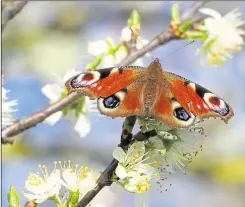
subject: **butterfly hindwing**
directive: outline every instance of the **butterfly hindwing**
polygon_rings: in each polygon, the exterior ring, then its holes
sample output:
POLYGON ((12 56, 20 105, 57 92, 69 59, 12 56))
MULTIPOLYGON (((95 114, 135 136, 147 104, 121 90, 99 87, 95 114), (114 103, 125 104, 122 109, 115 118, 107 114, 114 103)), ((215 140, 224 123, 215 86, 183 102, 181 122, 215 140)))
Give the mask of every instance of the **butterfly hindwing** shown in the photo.
POLYGON ((194 122, 195 120, 195 116, 189 111, 185 110, 183 106, 178 101, 175 97, 174 95, 168 87, 167 83, 166 82, 164 77, 163 79, 163 83, 160 89, 159 93, 155 102, 152 109, 152 114, 161 121, 170 127, 174 128, 177 127, 187 127, 191 126, 194 122))
POLYGON ((98 108, 101 113, 102 114, 113 117, 125 117, 133 115, 142 115, 143 111, 142 109, 141 98, 141 90, 144 83, 141 79, 142 78, 139 78, 128 86, 113 94, 108 97, 103 98, 103 97, 98 98, 97 105, 98 103, 98 108))
POLYGON ((201 118, 215 117, 219 117, 226 122, 234 115, 231 107, 222 99, 210 91, 201 86, 182 77, 169 72, 163 71, 163 75, 166 79, 168 83, 169 88, 178 101, 183 107, 187 111, 188 111, 201 118))

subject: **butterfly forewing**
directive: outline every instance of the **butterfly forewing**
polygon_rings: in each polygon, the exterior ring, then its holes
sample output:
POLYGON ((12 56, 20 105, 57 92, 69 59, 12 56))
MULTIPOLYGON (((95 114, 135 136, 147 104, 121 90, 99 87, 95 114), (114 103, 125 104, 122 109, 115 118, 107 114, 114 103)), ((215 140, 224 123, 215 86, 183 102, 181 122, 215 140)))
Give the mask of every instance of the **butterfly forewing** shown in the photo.
POLYGON ((163 71, 163 75, 167 80, 169 88, 174 95, 178 101, 184 108, 186 110, 201 118, 214 117, 219 117, 226 122, 233 116, 233 111, 231 107, 222 99, 210 91, 199 85, 182 77, 169 72, 163 71))
POLYGON ((119 68, 109 68, 91 71, 86 73, 82 73, 75 76, 70 79, 66 82, 66 86, 68 90, 68 94, 69 93, 73 91, 78 91, 88 96, 92 99, 95 99, 99 97, 107 97, 115 93, 131 84, 134 81, 141 75, 142 71, 144 71, 143 68, 139 68, 136 70, 131 69, 133 68, 127 67, 121 67, 119 68))

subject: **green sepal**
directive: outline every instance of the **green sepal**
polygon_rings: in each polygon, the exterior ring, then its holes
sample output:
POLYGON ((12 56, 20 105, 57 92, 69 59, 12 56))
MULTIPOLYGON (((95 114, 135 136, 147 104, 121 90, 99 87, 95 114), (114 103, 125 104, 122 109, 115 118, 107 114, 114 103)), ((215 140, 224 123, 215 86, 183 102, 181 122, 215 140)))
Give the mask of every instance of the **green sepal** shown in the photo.
POLYGON ((207 34, 205 33, 204 32, 191 30, 192 31, 186 31, 185 33, 185 37, 183 38, 191 40, 196 39, 200 39, 205 40, 207 38, 207 34))
POLYGON ((68 207, 75 207, 77 205, 79 197, 79 190, 78 190, 74 192, 70 192, 70 197, 68 199, 68 207))
POLYGON ((192 26, 192 21, 190 20, 187 21, 181 24, 178 28, 178 29, 181 33, 184 32, 189 28, 190 28, 191 24, 192 26))
POLYGON ((11 185, 7 195, 9 206, 10 207, 20 207, 18 195, 14 187, 14 186, 11 185))
POLYGON ((170 12, 170 16, 171 24, 177 25, 175 24, 180 24, 180 14, 179 9, 177 4, 173 4, 173 5, 170 12))
POLYGON ((140 29, 140 16, 137 10, 133 9, 135 10, 132 11, 127 23, 129 28, 131 28, 138 27, 136 28, 140 29))
POLYGON ((110 40, 109 39, 105 40, 105 41, 108 48, 108 53, 106 54, 110 55, 114 55, 115 51, 114 46, 110 40))

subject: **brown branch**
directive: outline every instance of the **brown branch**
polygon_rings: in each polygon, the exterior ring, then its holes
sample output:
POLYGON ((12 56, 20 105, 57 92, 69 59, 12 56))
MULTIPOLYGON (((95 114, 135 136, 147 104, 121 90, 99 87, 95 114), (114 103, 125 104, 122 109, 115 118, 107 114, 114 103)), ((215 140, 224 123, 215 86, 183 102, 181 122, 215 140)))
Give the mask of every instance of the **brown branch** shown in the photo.
MULTIPOLYGON (((8 5, 7 5, 3 7, 2 8, 2 15, 1 26, 2 26, 1 30, 3 33, 3 31, 10 20, 14 18, 23 8, 28 2, 28 1, 23 0, 21 1, 9 1, 8 5)), ((3 4, 3 2, 0 3, 3 4)))
POLYGON ((59 101, 55 103, 50 105, 46 108, 27 117, 21 120, 17 121, 10 126, 6 128, 2 131, 2 143, 12 143, 13 141, 13 139, 9 139, 8 137, 10 137, 14 136, 27 129, 34 126, 38 123, 42 122, 43 121, 48 117, 56 112, 60 111, 61 110, 66 106, 71 103, 82 95, 78 94, 80 93, 74 92, 69 95, 65 97, 59 101))
MULTIPOLYGON (((14 136, 31 127, 32 127, 41 122, 54 113, 60 110, 66 106, 80 97, 77 93, 73 92, 66 97, 60 100, 54 104, 47 107, 47 108, 16 122, 2 131, 2 142, 3 144, 8 143, 12 143, 14 139, 10 139, 8 138, 14 136)), ((178 39, 171 31, 171 30, 170 26, 164 30, 151 41, 146 45, 139 50, 134 51, 130 52, 130 54, 121 61, 120 65, 128 65, 135 61, 138 58, 151 51, 157 47, 166 43, 173 39, 178 39)), ((194 16, 193 8, 188 9, 183 15, 188 17, 190 18, 194 16), (189 13, 192 14, 188 16, 189 13)), ((196 11, 198 7, 202 6, 205 2, 194 3, 194 11, 196 11)))

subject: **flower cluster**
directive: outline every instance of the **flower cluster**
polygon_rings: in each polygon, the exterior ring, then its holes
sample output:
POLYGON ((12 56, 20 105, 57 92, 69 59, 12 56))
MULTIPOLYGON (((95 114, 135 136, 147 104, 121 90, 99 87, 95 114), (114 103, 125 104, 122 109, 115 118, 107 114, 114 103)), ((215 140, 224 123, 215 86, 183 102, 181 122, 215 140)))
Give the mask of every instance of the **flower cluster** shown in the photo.
POLYGON ((158 160, 152 162, 148 160, 150 157, 147 153, 143 142, 136 142, 131 145, 126 154, 120 146, 116 148, 113 153, 113 157, 118 161, 118 165, 115 171, 115 176, 114 181, 125 187, 126 190, 133 193, 140 193, 148 191, 151 185, 149 181, 153 178, 157 178, 158 174, 156 169, 154 165, 158 160))
POLYGON ((2 126, 5 127, 11 125, 14 121, 14 119, 12 115, 10 114, 13 112, 17 111, 17 110, 13 108, 13 107, 17 105, 17 100, 8 101, 7 94, 9 91, 2 87, 2 126))
MULTIPOLYGON (((48 117, 45 121, 47 123, 51 125, 53 125, 59 121, 61 119, 62 115, 66 116, 68 119, 75 123, 74 129, 79 133, 80 137, 85 137, 90 131, 91 130, 90 121, 87 116, 88 112, 93 112, 98 113, 96 101, 92 101, 87 97, 82 96, 82 97, 77 100, 63 109, 63 110, 55 113, 48 117)), ((74 70, 70 70, 66 73, 65 74, 63 79, 58 76, 59 75, 53 74, 53 75, 55 82, 56 83, 51 84, 47 84, 41 89, 43 94, 49 98, 51 102, 52 103, 57 101, 61 98, 67 95, 67 91, 64 85, 64 82, 68 80, 71 77, 79 73, 79 72, 73 69, 74 70)))
POLYGON ((245 23, 241 18, 241 13, 236 9, 223 16, 218 12, 212 9, 208 8, 202 8, 198 11, 201 13, 210 16, 197 23, 193 23, 192 21, 188 20, 185 22, 181 22, 179 14, 179 10, 177 4, 174 4, 171 10, 171 28, 173 33, 180 38, 193 40, 198 39, 202 40, 203 44, 201 48, 197 50, 199 54, 204 54, 206 57, 209 64, 216 66, 224 62, 228 59, 232 59, 232 53, 236 51, 240 51, 245 42, 241 36, 245 34, 245 30, 244 30, 239 27, 245 23))
POLYGON ((140 193, 148 191, 151 186, 151 181, 153 178, 156 180, 160 179, 162 175, 170 174, 176 166, 184 172, 183 170, 192 159, 198 152, 202 148, 198 142, 197 135, 203 135, 203 129, 194 125, 188 129, 171 129, 154 118, 148 117, 142 118, 138 118, 142 133, 143 132, 154 130, 156 131, 156 136, 152 137, 145 141, 140 142, 135 141, 129 148, 126 153, 122 148, 118 147, 113 151, 113 157, 119 162, 115 172, 115 176, 114 181, 123 187, 128 191, 134 193, 140 193))
POLYGON ((88 167, 80 166, 76 165, 72 166, 70 161, 66 162, 62 165, 61 161, 54 163, 55 167, 51 174, 48 173, 46 166, 39 165, 41 176, 39 173, 35 174, 31 173, 27 179, 25 184, 25 188, 27 192, 24 192, 24 196, 29 200, 32 200, 39 204, 47 200, 52 200, 57 206, 61 207, 70 206, 75 206, 82 199, 85 194, 95 186, 98 175, 95 174, 93 170, 88 171, 88 167))
POLYGON ((238 27, 244 24, 244 21, 240 18, 241 14, 237 9, 235 9, 223 16, 218 12, 212 9, 207 8, 203 8, 199 10, 200 12, 211 17, 204 19, 204 25, 203 29, 207 35, 204 41, 203 46, 200 51, 205 53, 207 57, 208 62, 215 65, 222 63, 226 60, 232 58, 231 52, 236 51, 242 50, 241 49, 244 44, 244 41, 241 35, 245 35, 245 31, 238 27))

